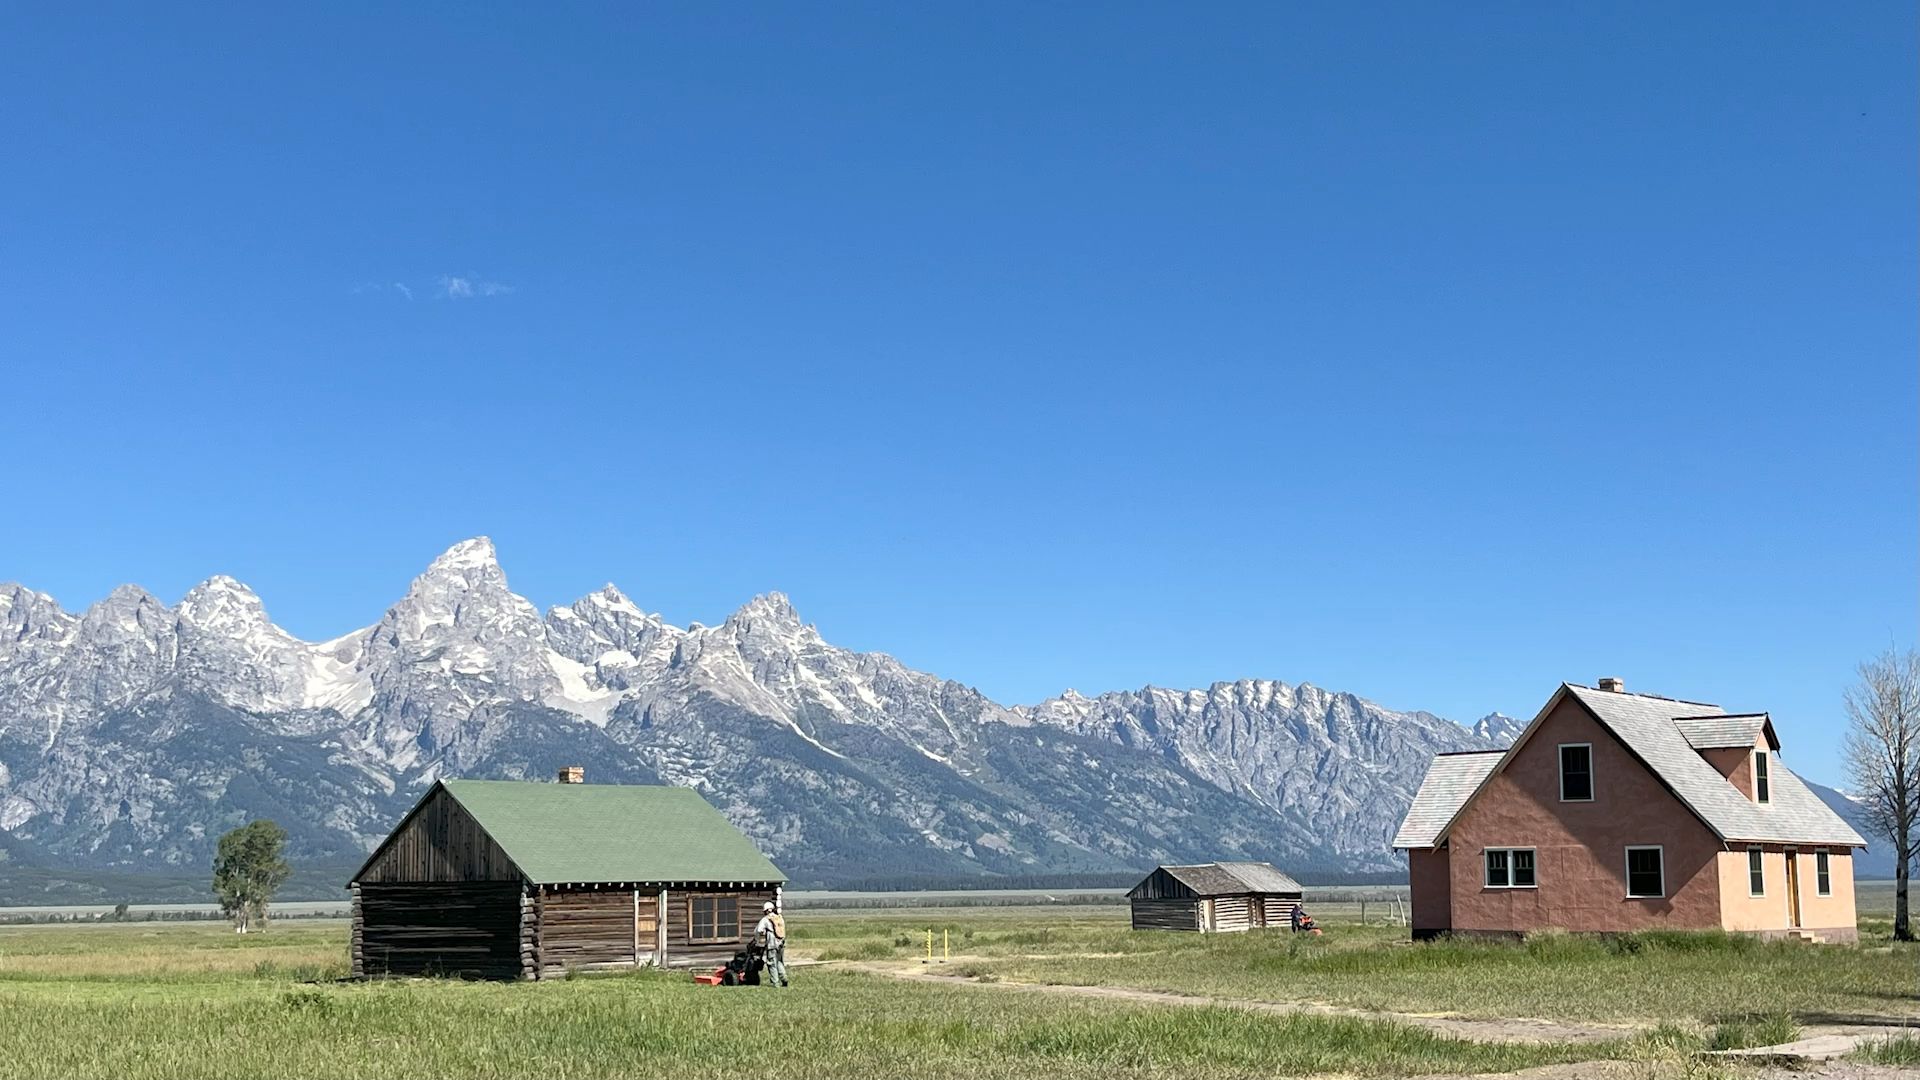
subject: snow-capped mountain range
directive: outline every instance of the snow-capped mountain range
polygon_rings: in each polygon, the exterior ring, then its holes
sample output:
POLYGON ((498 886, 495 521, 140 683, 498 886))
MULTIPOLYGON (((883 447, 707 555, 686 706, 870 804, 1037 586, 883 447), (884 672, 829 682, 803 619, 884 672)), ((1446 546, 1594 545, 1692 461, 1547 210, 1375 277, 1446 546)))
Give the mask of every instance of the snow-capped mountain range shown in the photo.
POLYGON ((1387 843, 1433 752, 1505 746, 1521 724, 1497 713, 1468 728, 1428 713, 1390 711, 1353 695, 1268 680, 1245 680, 1190 690, 1143 689, 1086 697, 1072 691, 1030 707, 1003 707, 963 684, 910 669, 888 656, 833 647, 778 593, 757 597, 717 626, 676 627, 643 610, 612 585, 544 614, 509 588, 490 541, 480 537, 449 548, 373 626, 323 643, 302 642, 273 624, 256 594, 230 577, 211 577, 171 607, 128 585, 76 616, 21 585, 0 585, 0 858, 47 865, 154 868, 202 866, 218 833, 253 816, 271 816, 292 830, 296 857, 348 861, 374 843, 437 776, 549 778, 559 764, 585 764, 590 781, 679 783, 700 789, 801 882, 892 874, 1053 873, 1131 869, 1168 859, 1264 857, 1307 869, 1384 870, 1398 865, 1387 843))

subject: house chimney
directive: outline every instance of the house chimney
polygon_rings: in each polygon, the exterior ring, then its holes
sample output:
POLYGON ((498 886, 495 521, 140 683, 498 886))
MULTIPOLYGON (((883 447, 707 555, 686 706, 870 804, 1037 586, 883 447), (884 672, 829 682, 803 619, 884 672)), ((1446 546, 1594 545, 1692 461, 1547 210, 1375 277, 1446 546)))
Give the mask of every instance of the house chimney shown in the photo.
POLYGON ((576 765, 562 767, 558 770, 557 781, 562 784, 584 784, 584 767, 576 765))
POLYGON ((1605 692, 1618 693, 1625 693, 1624 682, 1620 677, 1603 677, 1597 680, 1598 689, 1605 692))

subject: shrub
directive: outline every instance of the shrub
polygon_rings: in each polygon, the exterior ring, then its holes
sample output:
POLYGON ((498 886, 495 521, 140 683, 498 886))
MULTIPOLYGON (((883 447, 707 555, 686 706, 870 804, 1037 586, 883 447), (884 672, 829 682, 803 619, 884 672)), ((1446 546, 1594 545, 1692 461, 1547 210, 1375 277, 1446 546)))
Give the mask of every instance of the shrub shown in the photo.
POLYGON ((1800 1029, 1791 1016, 1784 1013, 1756 1014, 1725 1019, 1716 1026, 1709 1040, 1709 1050, 1725 1050, 1772 1046, 1794 1041, 1799 1035, 1800 1029))
POLYGON ((1872 1064, 1895 1066, 1920 1066, 1920 1034, 1902 1034, 1892 1037, 1864 1042, 1859 1050, 1852 1056, 1856 1060, 1872 1064))
POLYGON ((326 1014, 332 1011, 333 999, 323 991, 310 988, 305 988, 285 992, 279 997, 283 1007, 296 1012, 316 1014, 326 1014))

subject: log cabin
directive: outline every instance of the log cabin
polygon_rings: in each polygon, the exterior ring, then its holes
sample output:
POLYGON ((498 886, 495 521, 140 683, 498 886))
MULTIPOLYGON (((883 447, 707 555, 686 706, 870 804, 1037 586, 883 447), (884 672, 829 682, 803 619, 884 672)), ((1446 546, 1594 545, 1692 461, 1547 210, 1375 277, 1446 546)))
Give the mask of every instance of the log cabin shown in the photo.
POLYGON ((1443 754, 1434 759, 1393 842, 1409 856, 1412 934, 1417 940, 1451 933, 1508 936, 1548 929, 1601 933, 1656 929, 1714 930, 1830 942, 1857 941, 1851 853, 1865 840, 1783 763, 1775 729, 1766 713, 1729 713, 1716 705, 1628 691, 1622 679, 1606 678, 1593 687, 1563 683, 1507 750, 1443 754))
POLYGON ((560 783, 450 779, 436 782, 351 878, 351 966, 355 977, 432 974, 497 979, 544 979, 578 971, 721 963, 744 947, 766 901, 779 904, 785 876, 736 828, 694 790, 663 786, 587 785, 577 766, 560 770, 560 783))
POLYGON ((1266 862, 1222 862, 1205 864, 1159 866, 1129 892, 1132 928, 1210 932, 1237 932, 1262 927, 1290 927, 1293 911, 1303 901, 1301 884, 1266 862))

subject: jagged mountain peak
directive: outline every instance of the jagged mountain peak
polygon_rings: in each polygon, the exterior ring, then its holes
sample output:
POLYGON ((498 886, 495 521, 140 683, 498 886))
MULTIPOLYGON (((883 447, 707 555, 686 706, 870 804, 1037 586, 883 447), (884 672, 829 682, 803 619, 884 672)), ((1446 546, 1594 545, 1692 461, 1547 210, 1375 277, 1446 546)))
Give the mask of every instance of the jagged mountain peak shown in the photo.
POLYGON ((216 574, 189 590, 177 606, 176 610, 182 622, 209 629, 231 626, 251 629, 269 626, 263 603, 252 589, 234 578, 216 574))
POLYGON ((801 621, 797 611, 787 596, 779 591, 771 591, 756 596, 736 611, 733 617, 758 618, 770 619, 799 626, 801 621))
POLYGON ((1483 716, 1471 727, 1474 734, 1492 744, 1503 747, 1511 745, 1526 728, 1527 722, 1496 711, 1483 716))
POLYGON ((1434 751, 1484 747, 1491 722, 1473 731, 1426 713, 1388 711, 1353 694, 1267 679, 1221 680, 1203 688, 1146 687, 1089 697, 1073 689, 1031 708, 1005 709, 971 688, 874 653, 834 647, 777 591, 755 597, 717 626, 673 627, 610 584, 544 614, 510 589, 491 540, 478 536, 443 551, 373 626, 320 644, 301 642, 273 625, 256 593, 227 575, 211 576, 170 609, 136 586, 121 587, 77 619, 24 587, 0 588, 0 799, 0 829, 18 841, 110 861, 200 862, 220 820, 258 793, 280 809, 289 790, 312 802, 313 843, 370 843, 425 784, 442 775, 545 776, 555 764, 583 761, 601 776, 697 786, 777 855, 872 867, 914 865, 1007 871, 1132 866, 1173 857, 1283 857, 1302 852, 1368 869, 1392 865, 1387 832, 1434 751))
POLYGON ((428 571, 457 571, 490 568, 498 569, 499 565, 496 549, 491 539, 486 536, 479 536, 454 544, 433 560, 429 566, 428 571))

